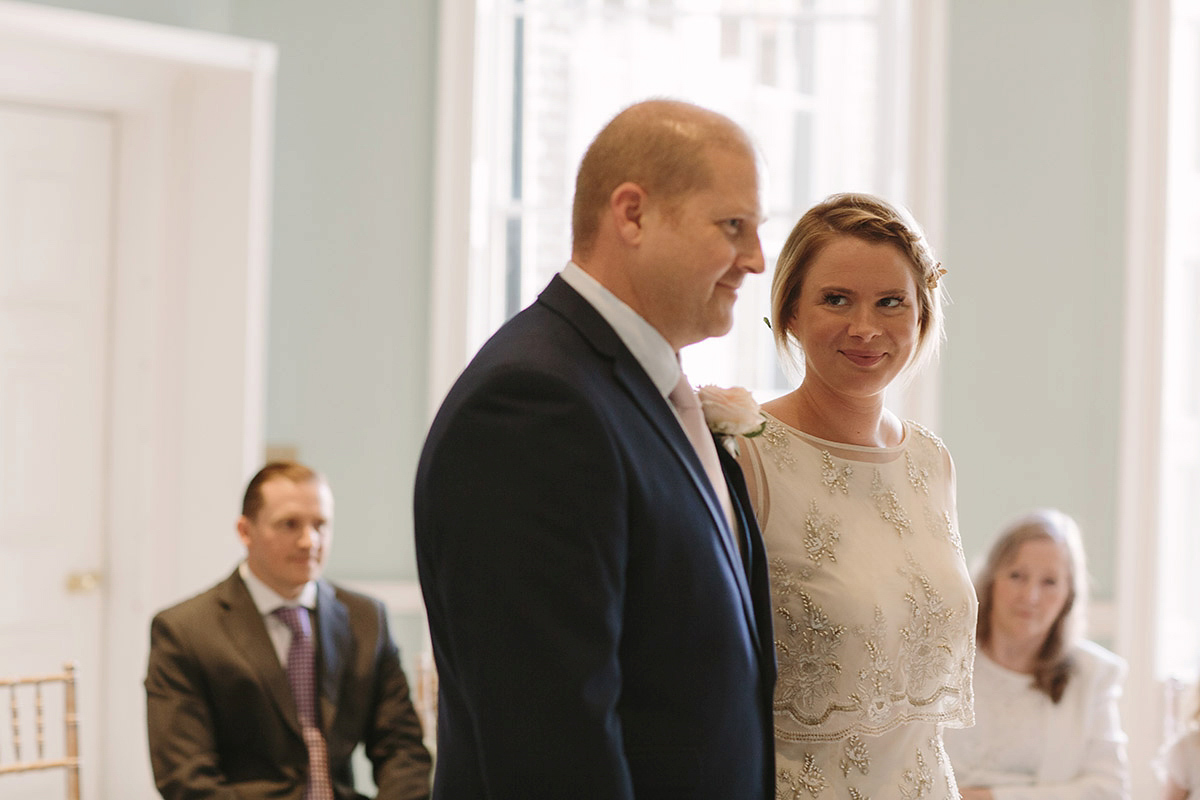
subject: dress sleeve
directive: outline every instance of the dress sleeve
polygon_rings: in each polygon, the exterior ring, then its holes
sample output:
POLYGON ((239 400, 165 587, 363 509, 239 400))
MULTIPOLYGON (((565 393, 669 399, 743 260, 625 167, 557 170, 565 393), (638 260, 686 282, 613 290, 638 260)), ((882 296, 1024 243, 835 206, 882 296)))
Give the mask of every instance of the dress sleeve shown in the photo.
POLYGON ((753 439, 743 437, 739 439, 740 445, 737 460, 742 469, 752 507, 760 529, 766 529, 769 512, 769 486, 763 468, 762 454, 758 438, 753 439))

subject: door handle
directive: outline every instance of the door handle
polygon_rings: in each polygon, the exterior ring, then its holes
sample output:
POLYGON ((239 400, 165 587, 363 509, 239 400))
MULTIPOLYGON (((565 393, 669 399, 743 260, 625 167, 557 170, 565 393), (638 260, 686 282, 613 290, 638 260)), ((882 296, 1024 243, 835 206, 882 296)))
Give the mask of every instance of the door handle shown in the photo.
POLYGON ((98 589, 101 583, 101 572, 93 570, 89 571, 73 572, 68 574, 66 580, 66 588, 68 593, 75 594, 83 594, 90 593, 98 589))

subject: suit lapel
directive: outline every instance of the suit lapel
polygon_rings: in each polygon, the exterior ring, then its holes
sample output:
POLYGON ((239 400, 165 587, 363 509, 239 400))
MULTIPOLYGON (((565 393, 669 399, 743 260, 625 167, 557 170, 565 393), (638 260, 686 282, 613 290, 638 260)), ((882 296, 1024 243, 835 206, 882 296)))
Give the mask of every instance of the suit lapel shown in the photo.
POLYGON ((332 586, 322 579, 318 584, 317 615, 317 631, 320 648, 318 656, 321 664, 319 675, 320 683, 321 725, 328 741, 337 712, 343 673, 345 666, 345 654, 352 652, 352 640, 347 609, 338 599, 332 586))
MULTIPOLYGON (((719 545, 736 584, 743 612, 755 646, 759 650, 760 638, 757 617, 751 595, 743 558, 735 542, 741 532, 732 532, 720 502, 695 449, 669 405, 626 349, 627 360, 633 364, 633 369, 623 360, 616 360, 616 376, 642 411, 655 425, 688 474, 706 504, 716 530, 719 545)), ((728 477, 731 466, 728 453, 717 443, 718 457, 721 461, 723 473, 728 477)), ((735 492, 730 491, 741 529, 746 527, 745 514, 735 492)), ((740 469, 735 462, 731 469, 740 469)))
MULTIPOLYGON (((744 613, 753 636, 759 638, 758 626, 742 559, 733 543, 737 534, 731 532, 723 509, 694 448, 670 406, 637 360, 595 308, 566 283, 560 276, 556 276, 539 297, 539 301, 556 311, 575 327, 599 353, 611 360, 615 377, 641 412, 654 426, 689 476, 707 507, 714 524, 720 547, 736 582, 744 613)), ((722 459, 723 471, 728 472, 730 466, 722 459)), ((718 445, 718 458, 724 449, 718 445)))
MULTIPOLYGON (((700 493, 725 542, 729 541, 728 524, 719 500, 709 482, 705 471, 694 448, 669 405, 640 364, 601 314, 559 276, 555 277, 537 299, 561 315, 583 335, 597 352, 612 362, 615 377, 642 412, 652 423, 671 449, 700 493)), ((727 555, 733 555, 723 543, 727 555)))
POLYGON ((232 643, 248 662, 252 672, 289 726, 300 736, 301 730, 298 714, 285 671, 273 646, 262 617, 236 570, 220 587, 219 598, 222 607, 223 625, 232 643))
POLYGON ((752 624, 756 632, 756 641, 764 662, 770 666, 763 670, 775 676, 775 656, 770 601, 769 578, 764 544, 753 512, 741 467, 733 456, 719 445, 718 452, 727 480, 739 523, 741 551, 744 555, 746 589, 753 619, 752 624))
POLYGON ((623 359, 615 361, 615 375, 642 412, 655 426, 689 476, 705 502, 714 523, 719 528, 724 551, 734 562, 738 561, 728 546, 732 540, 724 512, 695 449, 669 405, 630 353, 627 360, 623 359))

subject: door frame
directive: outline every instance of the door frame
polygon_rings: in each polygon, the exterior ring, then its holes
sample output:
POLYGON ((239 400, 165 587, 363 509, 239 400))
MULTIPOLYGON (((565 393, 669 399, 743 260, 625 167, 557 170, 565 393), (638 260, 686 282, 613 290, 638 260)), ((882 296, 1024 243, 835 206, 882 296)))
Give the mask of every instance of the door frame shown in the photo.
POLYGON ((72 11, 0 1, 0 101, 110 114, 117 130, 112 273, 106 514, 100 529, 107 540, 104 570, 106 651, 102 655, 102 719, 79 721, 103 730, 101 753, 83 753, 84 769, 98 772, 101 797, 154 798, 146 744, 143 686, 150 620, 154 611, 207 587, 231 569, 242 553, 233 530, 244 481, 260 464, 263 452, 266 311, 274 89, 276 51, 272 44, 72 11))

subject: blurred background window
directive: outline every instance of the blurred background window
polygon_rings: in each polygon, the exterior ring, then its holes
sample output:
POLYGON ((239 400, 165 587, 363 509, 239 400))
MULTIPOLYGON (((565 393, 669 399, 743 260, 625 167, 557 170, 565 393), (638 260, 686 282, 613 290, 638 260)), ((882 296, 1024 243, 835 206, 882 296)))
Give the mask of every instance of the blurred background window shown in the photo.
POLYGON ((780 248, 795 221, 812 203, 836 191, 869 191, 906 203, 910 75, 910 3, 900 0, 481 0, 477 4, 472 190, 471 263, 469 276, 468 349, 472 353, 499 325, 529 303, 569 258, 574 173, 591 138, 618 110, 654 95, 686 100, 720 111, 746 127, 762 150, 766 220, 761 232, 768 272, 743 284, 732 333, 685 349, 684 368, 692 382, 750 386, 762 401, 795 385, 781 372, 764 316, 768 316, 770 276, 780 248))

